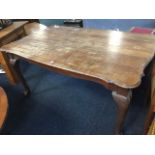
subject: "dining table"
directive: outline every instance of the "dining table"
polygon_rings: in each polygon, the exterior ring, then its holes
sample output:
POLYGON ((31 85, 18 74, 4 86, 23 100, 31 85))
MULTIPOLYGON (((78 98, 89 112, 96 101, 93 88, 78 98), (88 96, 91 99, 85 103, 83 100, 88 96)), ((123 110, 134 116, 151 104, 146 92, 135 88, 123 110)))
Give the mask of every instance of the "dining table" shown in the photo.
POLYGON ((117 110, 115 130, 115 134, 121 134, 123 131, 123 127, 128 110, 132 100, 132 94, 133 90, 141 85, 143 76, 146 76, 145 70, 148 66, 151 69, 154 58, 155 50, 155 36, 151 35, 133 34, 129 32, 125 32, 109 30, 101 30, 85 28, 79 28, 59 26, 53 26, 30 34, 18 40, 5 45, 0 48, 1 54, 6 65, 17 74, 18 82, 22 83, 25 90, 25 94, 30 94, 30 89, 20 69, 20 61, 24 60, 28 62, 48 69, 54 72, 81 79, 87 80, 101 84, 103 88, 110 90, 114 101, 116 104, 117 110))

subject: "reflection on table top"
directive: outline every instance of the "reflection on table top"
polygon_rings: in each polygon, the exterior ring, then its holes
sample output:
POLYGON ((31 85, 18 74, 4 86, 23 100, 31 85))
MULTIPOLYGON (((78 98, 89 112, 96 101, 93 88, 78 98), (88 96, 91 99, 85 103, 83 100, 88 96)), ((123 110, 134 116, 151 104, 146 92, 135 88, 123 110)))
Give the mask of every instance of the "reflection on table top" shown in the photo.
POLYGON ((39 64, 47 66, 52 68, 59 69, 69 72, 87 76, 96 79, 109 83, 111 83, 124 88, 135 88, 141 83, 141 79, 143 75, 143 72, 148 63, 152 60, 155 52, 155 36, 151 35, 131 34, 132 33, 114 31, 87 29, 80 28, 62 27, 56 26, 33 33, 17 41, 11 43, 2 47, 1 50, 10 53, 12 53, 26 59, 39 64))

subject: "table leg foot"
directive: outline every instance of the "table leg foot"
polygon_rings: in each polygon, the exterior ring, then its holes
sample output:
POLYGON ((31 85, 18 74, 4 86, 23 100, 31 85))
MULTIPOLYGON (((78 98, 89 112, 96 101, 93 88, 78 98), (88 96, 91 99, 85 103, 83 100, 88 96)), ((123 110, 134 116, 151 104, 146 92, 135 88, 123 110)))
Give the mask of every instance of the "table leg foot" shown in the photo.
POLYGON ((122 129, 123 125, 128 109, 131 99, 132 95, 132 93, 133 92, 129 91, 124 95, 117 93, 119 92, 113 91, 112 94, 113 98, 116 103, 117 107, 117 118, 116 123, 115 134, 122 134, 122 129))

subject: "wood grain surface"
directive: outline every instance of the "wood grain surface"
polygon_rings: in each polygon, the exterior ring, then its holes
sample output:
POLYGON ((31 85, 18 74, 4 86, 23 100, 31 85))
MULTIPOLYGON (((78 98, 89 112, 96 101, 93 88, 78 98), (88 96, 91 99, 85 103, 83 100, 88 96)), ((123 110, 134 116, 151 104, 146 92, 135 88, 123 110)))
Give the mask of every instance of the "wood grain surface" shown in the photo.
POLYGON ((116 85, 122 88, 134 88, 140 85, 142 76, 143 76, 145 68, 154 56, 155 50, 155 36, 137 34, 133 34, 126 32, 121 32, 105 30, 84 29, 80 28, 62 27, 57 26, 55 27, 50 27, 50 29, 47 29, 33 33, 26 37, 17 41, 11 43, 2 47, 0 50, 9 53, 11 53, 34 63, 40 64, 48 67, 56 71, 65 72, 63 73, 79 77, 81 76, 84 78, 93 80, 102 83, 108 83, 116 85))
POLYGON ((8 102, 6 94, 2 88, 0 86, 0 128, 1 128, 3 124, 7 114, 8 106, 8 102))
POLYGON ((28 23, 28 21, 23 21, 19 22, 15 22, 11 25, 7 27, 0 31, 0 42, 2 40, 9 35, 11 34, 9 33, 14 33, 16 29, 17 30, 21 28, 21 26, 22 26, 28 23))
POLYGON ((48 27, 42 24, 41 24, 34 22, 32 23, 26 24, 24 27, 26 35, 31 35, 29 34, 33 33, 47 29, 48 27))

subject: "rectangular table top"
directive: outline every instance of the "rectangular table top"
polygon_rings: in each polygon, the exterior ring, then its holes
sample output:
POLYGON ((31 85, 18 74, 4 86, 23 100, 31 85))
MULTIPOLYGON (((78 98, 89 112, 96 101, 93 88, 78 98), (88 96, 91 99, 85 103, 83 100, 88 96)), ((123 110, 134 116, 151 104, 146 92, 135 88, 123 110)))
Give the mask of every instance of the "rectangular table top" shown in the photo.
POLYGON ((10 44, 3 46, 0 50, 17 55, 32 62, 41 64, 57 70, 62 70, 68 72, 85 76, 108 83, 111 83, 123 88, 134 88, 140 85, 143 74, 145 68, 148 64, 153 58, 155 53, 155 36, 149 35, 134 34, 127 32, 122 32, 107 30, 85 29, 81 28, 61 27, 55 26, 57 27, 51 27, 48 29, 36 32, 10 44))

